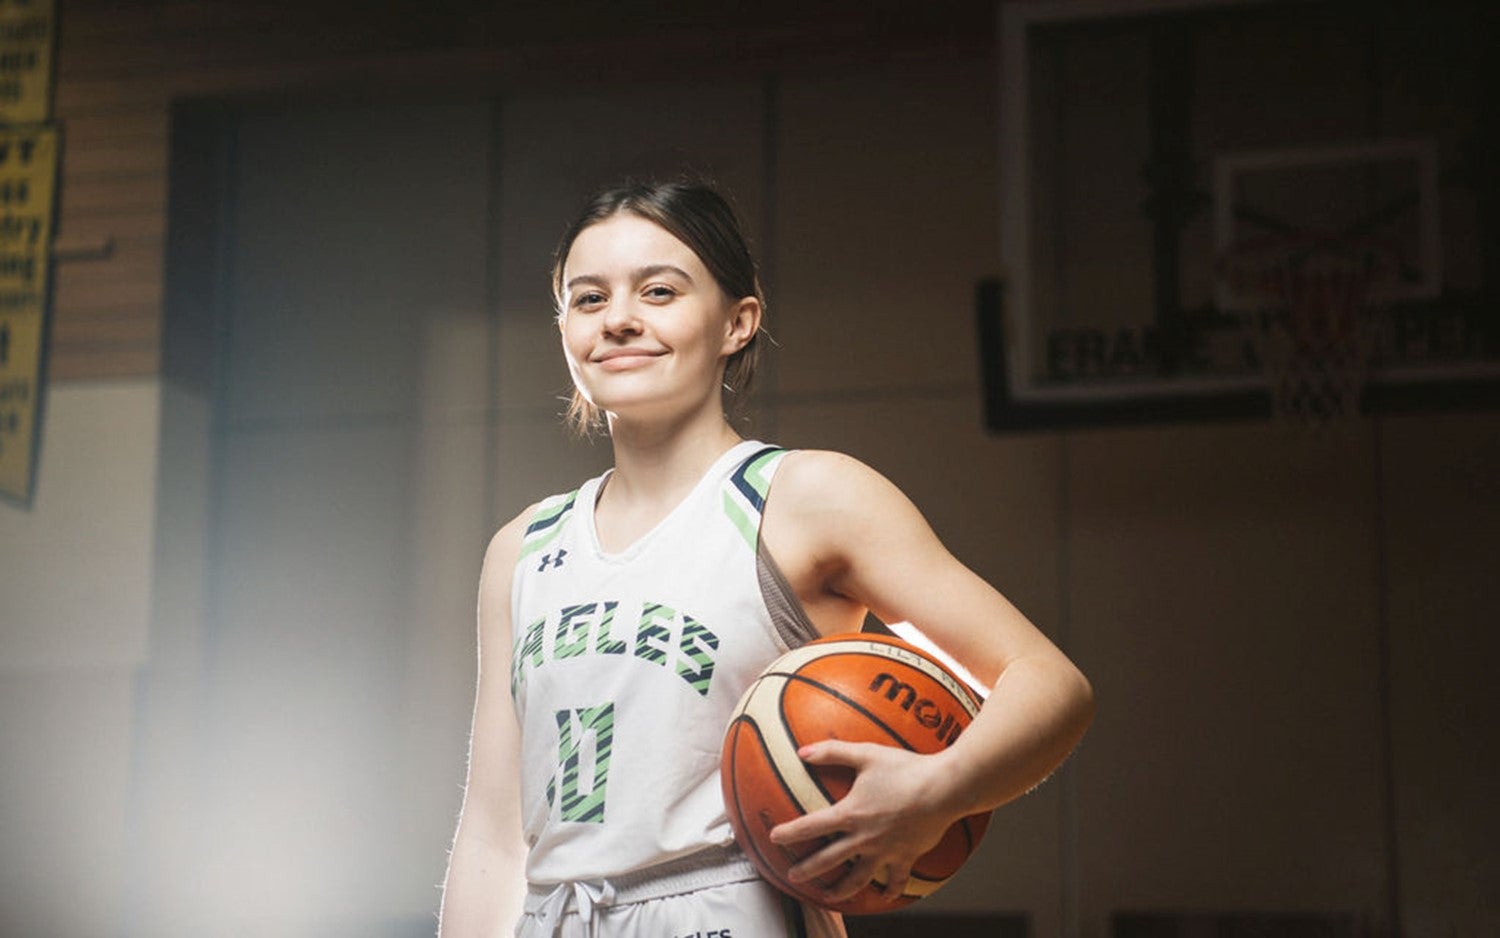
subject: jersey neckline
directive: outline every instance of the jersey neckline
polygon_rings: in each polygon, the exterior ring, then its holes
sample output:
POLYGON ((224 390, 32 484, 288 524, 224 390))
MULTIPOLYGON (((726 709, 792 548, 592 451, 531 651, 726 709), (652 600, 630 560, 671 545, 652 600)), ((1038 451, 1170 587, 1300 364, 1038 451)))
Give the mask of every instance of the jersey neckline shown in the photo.
POLYGON ((626 547, 615 553, 605 550, 599 537, 596 524, 597 501, 605 485, 614 472, 613 467, 586 483, 580 491, 578 503, 589 548, 599 560, 610 563, 626 563, 633 559, 652 542, 703 493, 705 487, 724 477, 726 464, 736 464, 750 454, 765 448, 766 444, 756 440, 741 440, 715 459, 685 496, 648 530, 626 547))

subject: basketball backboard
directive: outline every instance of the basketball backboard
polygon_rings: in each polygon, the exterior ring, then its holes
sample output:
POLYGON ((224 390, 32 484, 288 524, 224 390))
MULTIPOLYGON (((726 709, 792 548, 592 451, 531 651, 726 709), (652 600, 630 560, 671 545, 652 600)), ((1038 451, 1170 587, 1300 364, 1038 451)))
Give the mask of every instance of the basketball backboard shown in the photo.
POLYGON ((1255 305, 1224 273, 1226 262, 1266 242, 1298 237, 1377 245, 1391 268, 1361 299, 1372 325, 1364 403, 1370 411, 1500 404, 1500 328, 1496 182, 1495 79, 1481 66, 1488 51, 1482 5, 1349 4, 1322 0, 1033 0, 999 5, 1002 282, 981 289, 990 426, 997 428, 1266 414, 1266 374, 1248 333, 1246 311, 1255 305))

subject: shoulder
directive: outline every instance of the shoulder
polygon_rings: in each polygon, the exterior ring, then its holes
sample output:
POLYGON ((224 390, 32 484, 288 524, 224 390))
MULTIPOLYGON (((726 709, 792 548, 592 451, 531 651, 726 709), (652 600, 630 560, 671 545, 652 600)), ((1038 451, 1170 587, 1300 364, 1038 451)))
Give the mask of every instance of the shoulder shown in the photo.
POLYGON ((840 452, 828 450, 792 449, 787 451, 777 471, 777 484, 780 495, 790 488, 793 492, 810 493, 870 477, 881 478, 874 470, 856 458, 840 452))
POLYGON ((878 471, 858 459, 840 452, 821 450, 792 450, 783 460, 774 480, 774 495, 770 501, 772 509, 799 529, 802 535, 831 546, 856 547, 875 531, 890 531, 893 524, 899 529, 911 523, 926 527, 916 508, 898 487, 878 471))
POLYGON ((512 573, 521 555, 527 532, 538 512, 549 500, 532 504, 509 521, 492 536, 485 551, 481 576, 482 591, 491 595, 500 588, 508 594, 512 578, 512 573))
POLYGON ((905 497, 895 485, 879 472, 856 458, 840 452, 824 450, 790 450, 784 457, 775 477, 776 497, 808 509, 822 507, 829 510, 843 510, 869 504, 870 500, 880 503, 892 499, 905 502, 905 497))
POLYGON ((795 451, 787 455, 775 478, 763 525, 769 549, 783 567, 804 604, 836 605, 829 617, 818 624, 826 632, 842 630, 842 624, 857 629, 866 609, 886 622, 923 618, 909 587, 913 583, 947 582, 956 564, 915 505, 884 475, 857 459, 841 453, 822 451, 795 451), (836 606, 839 600, 858 605, 851 621, 848 606, 836 606))
POLYGON ((490 538, 485 554, 485 562, 487 567, 496 561, 502 561, 508 558, 513 561, 519 553, 526 531, 542 502, 537 502, 529 506, 506 523, 490 538))

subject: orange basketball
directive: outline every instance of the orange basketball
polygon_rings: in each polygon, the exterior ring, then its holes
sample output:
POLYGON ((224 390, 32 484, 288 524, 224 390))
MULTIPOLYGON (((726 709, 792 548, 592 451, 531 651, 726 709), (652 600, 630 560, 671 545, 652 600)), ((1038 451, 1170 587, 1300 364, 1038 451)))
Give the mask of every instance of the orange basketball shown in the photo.
MULTIPOLYGON (((737 841, 765 878, 783 892, 849 915, 895 910, 939 889, 973 852, 988 823, 989 814, 974 814, 953 824, 936 847, 919 859, 901 896, 888 901, 879 880, 846 901, 827 904, 808 886, 789 883, 785 872, 802 857, 817 850, 822 843, 775 845, 767 837, 771 827, 834 803, 850 791, 854 773, 845 767, 810 767, 795 755, 802 745, 827 738, 899 746, 918 753, 939 752, 953 743, 978 712, 980 699, 944 665, 905 641, 880 635, 862 634, 818 639, 783 656, 768 666, 743 695, 726 733, 721 762, 724 798, 737 841)), ((830 885, 842 874, 833 870, 815 885, 830 885)))

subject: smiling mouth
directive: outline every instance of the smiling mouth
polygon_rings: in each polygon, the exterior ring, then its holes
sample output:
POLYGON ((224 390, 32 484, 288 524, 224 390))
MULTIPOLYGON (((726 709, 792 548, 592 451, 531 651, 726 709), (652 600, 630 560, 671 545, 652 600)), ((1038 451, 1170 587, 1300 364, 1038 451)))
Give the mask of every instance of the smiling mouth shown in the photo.
POLYGON ((606 352, 594 357, 591 361, 606 368, 623 369, 642 364, 661 356, 664 352, 646 349, 619 349, 606 352))
POLYGON ((661 353, 657 351, 643 348, 630 348, 626 349, 616 349, 607 351, 594 356, 594 361, 604 361, 621 357, 637 357, 654 356, 661 353))

